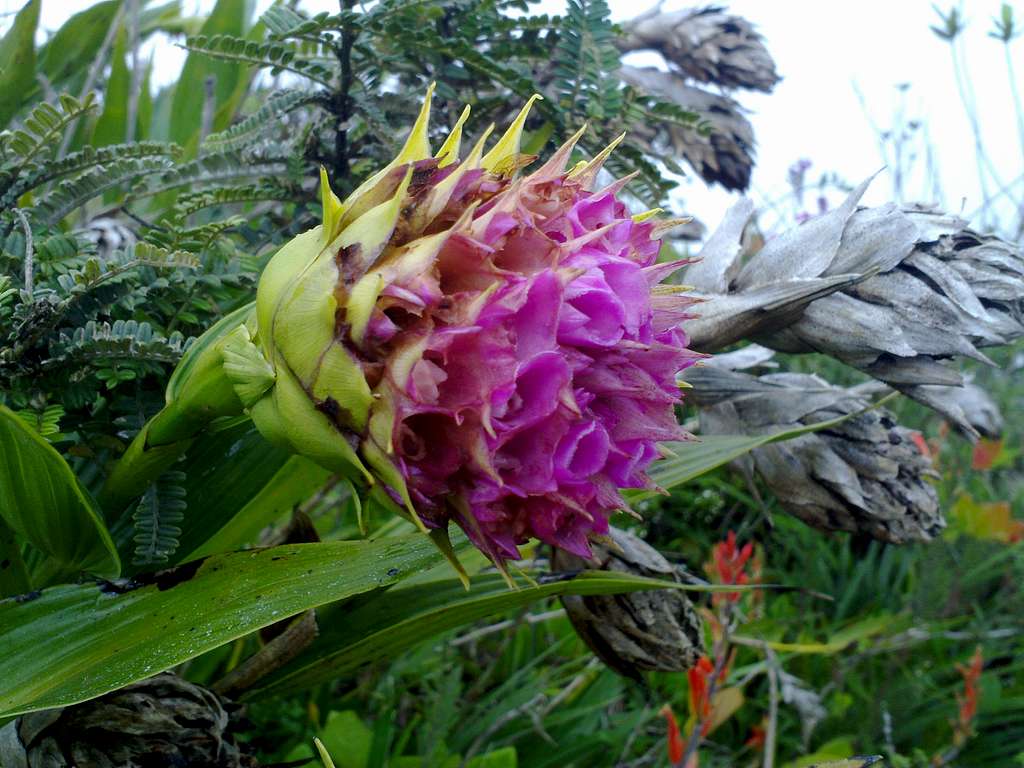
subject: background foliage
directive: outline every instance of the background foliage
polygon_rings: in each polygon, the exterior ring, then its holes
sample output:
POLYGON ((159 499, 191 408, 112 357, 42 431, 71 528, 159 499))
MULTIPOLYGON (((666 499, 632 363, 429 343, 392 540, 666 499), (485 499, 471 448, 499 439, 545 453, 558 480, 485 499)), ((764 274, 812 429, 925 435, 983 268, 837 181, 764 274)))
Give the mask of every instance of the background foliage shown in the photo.
MULTIPOLYGON (((45 443, 75 471, 53 480, 83 511, 65 525, 89 551, 59 552, 61 568, 42 555, 63 545, 30 535, 19 580, 4 584, 5 596, 24 586, 72 580, 84 564, 145 579, 157 568, 254 543, 287 544, 286 510, 301 508, 322 540, 356 539, 358 498, 319 468, 264 445, 244 423, 227 425, 127 509, 98 511, 93 505, 107 466, 162 403, 169 373, 196 335, 249 300, 259 271, 276 247, 318 219, 314 170, 324 164, 342 196, 392 156, 428 82, 437 81, 439 132, 472 103, 475 126, 504 122, 543 83, 523 151, 540 154, 588 120, 592 127, 582 149, 589 156, 630 126, 657 123, 702 129, 701 116, 646 95, 607 74, 617 68, 616 31, 601 0, 570 0, 562 17, 541 16, 517 0, 345 3, 339 13, 308 18, 284 3, 253 20, 243 0, 219 0, 205 19, 183 17, 179 6, 105 0, 74 16, 42 45, 35 42, 40 0, 31 0, 11 21, 0 49, 0 381, 5 446, 45 443), (190 51, 178 84, 155 91, 138 49, 154 35, 168 35, 190 51), (109 541, 88 523, 105 512, 109 541), (223 457, 215 477, 203 469, 223 457)), ((927 412, 906 406, 902 415, 927 438, 943 475, 939 491, 952 522, 947 536, 934 544, 894 547, 846 535, 824 536, 778 513, 772 498, 722 468, 645 505, 641 533, 697 570, 729 530, 757 543, 765 582, 801 585, 832 599, 792 593, 743 598, 739 635, 783 644, 771 655, 760 646, 738 646, 727 682, 743 699, 700 752, 704 766, 761 764, 759 740, 750 736, 776 708, 777 764, 797 766, 860 752, 883 752, 893 765, 925 765, 952 745, 962 678, 955 667, 981 646, 985 661, 975 733, 953 758, 963 765, 1024 765, 1023 584, 1024 549, 1009 512, 1024 507, 1020 426, 1011 420, 1002 441, 974 452, 927 412)), ((311 755, 311 737, 319 734, 340 767, 403 765, 536 766, 665 764, 664 702, 685 714, 690 693, 685 675, 652 674, 643 684, 621 678, 594 661, 546 590, 488 622, 417 643, 409 636, 380 658, 359 656, 357 638, 339 637, 341 675, 272 698, 273 680, 251 697, 247 739, 267 762, 311 755)), ((211 685, 263 646, 257 634, 227 634, 181 668, 188 679, 211 685)), ((640 173, 631 190, 646 205, 666 201, 672 159, 625 143, 611 171, 640 173)), ((1021 407, 1021 393, 1010 375, 987 369, 976 372, 1008 414, 1021 407)), ((433 593, 459 599, 462 587, 440 569, 423 577, 433 593)), ((850 374, 831 361, 785 361, 841 380, 850 374)), ((23 550, 8 534, 25 531, 9 519, 0 528, 6 552, 23 550)), ((468 599, 458 605, 464 622, 485 614, 468 599)), ((1008 371, 1022 365, 1013 349, 998 360, 1008 371)), ((416 579, 401 588, 410 604, 419 598, 416 579)), ((390 523, 373 518, 375 536, 386 540, 390 523)), ((360 611, 358 598, 335 610, 360 611)), ((410 543, 410 562, 423 555, 410 543)))

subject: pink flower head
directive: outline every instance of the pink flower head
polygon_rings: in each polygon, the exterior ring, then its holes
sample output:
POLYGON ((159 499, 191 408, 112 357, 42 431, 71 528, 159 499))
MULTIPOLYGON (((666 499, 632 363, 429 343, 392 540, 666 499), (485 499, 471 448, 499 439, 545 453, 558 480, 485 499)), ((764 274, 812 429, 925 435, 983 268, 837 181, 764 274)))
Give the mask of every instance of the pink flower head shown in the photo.
POLYGON ((390 346, 419 350, 418 360, 393 379, 396 412, 394 447, 415 507, 427 525, 439 526, 452 517, 481 549, 495 560, 519 558, 517 546, 532 537, 589 558, 588 537, 607 533, 609 513, 626 505, 617 489, 649 487, 646 469, 658 455, 657 442, 687 438, 673 414, 680 397, 676 374, 696 360, 679 325, 688 299, 668 293, 652 296, 652 288, 677 265, 659 264, 654 222, 636 222, 617 195, 621 184, 593 190, 590 183, 595 173, 573 175, 562 170, 571 149, 570 143, 542 168, 515 182, 490 174, 477 174, 450 204, 450 219, 474 212, 440 250, 432 273, 390 288, 396 313, 382 312, 377 318, 390 346))
POLYGON ((618 196, 628 178, 598 189, 595 181, 609 150, 567 172, 566 166, 581 131, 529 176, 518 172, 532 161, 517 150, 526 109, 486 156, 483 137, 466 157, 459 159, 462 119, 434 157, 426 142, 430 95, 403 151, 341 203, 324 184, 324 227, 284 247, 265 270, 257 300, 261 343, 276 345, 274 389, 255 387, 253 417, 271 434, 324 464, 378 483, 409 516, 429 527, 444 529, 453 519, 495 563, 520 557, 518 547, 532 537, 588 558, 590 537, 607 533, 609 514, 626 506, 618 489, 651 487, 647 472, 661 441, 687 439, 673 412, 680 397, 676 374, 702 356, 688 350, 680 325, 692 300, 660 282, 686 262, 658 263, 660 232, 666 228, 646 215, 634 218, 618 196), (308 434, 285 415, 292 402, 308 397, 313 401, 308 434))

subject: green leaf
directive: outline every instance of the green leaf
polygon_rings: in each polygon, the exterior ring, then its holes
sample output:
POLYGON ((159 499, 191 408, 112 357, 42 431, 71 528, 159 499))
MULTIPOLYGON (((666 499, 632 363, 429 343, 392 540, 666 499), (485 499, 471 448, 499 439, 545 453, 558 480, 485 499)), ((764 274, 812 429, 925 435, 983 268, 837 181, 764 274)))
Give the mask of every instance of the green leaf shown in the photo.
POLYGON ((412 584, 377 595, 357 606, 329 606, 318 611, 319 634, 316 640, 290 663, 260 681, 259 688, 248 693, 255 695, 278 694, 307 689, 312 685, 347 674, 368 663, 390 658, 433 635, 554 596, 609 594, 651 589, 692 588, 688 585, 614 572, 582 571, 567 578, 510 589, 501 574, 477 575, 467 591, 460 580, 447 578, 412 584))
POLYGON ((10 599, 0 601, 0 673, 0 717, 82 702, 167 669, 239 637, 326 602, 336 601, 392 584, 435 563, 439 557, 427 536, 417 534, 378 540, 290 545, 218 555, 131 581, 55 586, 28 600, 10 599))
POLYGON ((67 569, 90 571, 105 576, 116 576, 120 571, 120 563, 112 540, 95 503, 63 458, 51 445, 8 408, 0 406, 0 515, 10 527, 34 546, 54 559, 67 569))
POLYGON ((153 68, 152 61, 146 68, 141 83, 137 111, 135 140, 144 141, 149 137, 153 116, 153 97, 151 91, 151 80, 153 68))
POLYGON ((105 0, 71 16, 39 50, 38 68, 54 88, 80 92, 82 86, 78 81, 84 82, 85 74, 99 51, 121 4, 121 0, 105 0))
MULTIPOLYGON (((171 115, 170 139, 186 148, 187 153, 194 154, 197 144, 205 97, 205 83, 209 77, 214 80, 215 112, 212 131, 222 131, 229 125, 249 80, 249 68, 243 64, 212 59, 200 53, 191 52, 188 56, 175 90, 171 115)), ((218 0, 202 28, 201 35, 230 35, 241 37, 245 35, 247 21, 250 10, 248 0, 218 0)))
POLYGON ((31 590, 31 585, 21 551, 21 546, 14 531, 0 517, 0 597, 7 597, 26 593, 31 590))
POLYGON ((124 142, 126 136, 127 118, 130 84, 130 76, 127 60, 127 34, 123 24, 116 34, 111 59, 111 67, 103 97, 103 110, 93 130, 91 145, 97 147, 124 142))
POLYGON ((34 41, 39 15, 41 0, 30 0, 18 13, 11 28, 0 42, 0 128, 5 127, 19 110, 26 92, 33 90, 36 84, 35 77, 36 54, 34 41))
POLYGON ((274 446, 259 434, 249 421, 203 438, 191 446, 181 467, 186 473, 185 485, 188 508, 182 527, 178 560, 186 560, 203 555, 227 551, 255 541, 260 531, 291 511, 294 506, 308 498, 328 480, 329 472, 307 460, 274 446))
POLYGON ((337 758, 335 764, 337 768, 367 768, 371 750, 373 733, 353 710, 344 711, 332 711, 328 716, 325 724, 319 735, 320 742, 329 754, 337 758))

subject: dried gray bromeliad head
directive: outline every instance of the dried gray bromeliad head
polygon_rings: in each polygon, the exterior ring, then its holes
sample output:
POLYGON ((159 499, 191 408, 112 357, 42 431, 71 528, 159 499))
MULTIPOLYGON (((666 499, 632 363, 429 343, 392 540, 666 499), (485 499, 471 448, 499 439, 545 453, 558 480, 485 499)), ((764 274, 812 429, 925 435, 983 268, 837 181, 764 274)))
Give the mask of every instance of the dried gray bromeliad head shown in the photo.
MULTIPOLYGON (((682 671, 691 668, 703 652, 701 620, 684 592, 671 589, 610 595, 562 597, 561 601, 576 631, 594 653, 613 670, 625 676, 638 678, 641 671, 682 671)), ((552 567, 557 571, 573 571, 595 569, 683 581, 686 573, 670 563, 655 549, 634 534, 612 527, 609 532, 610 544, 593 546, 594 558, 589 561, 562 550, 553 550, 552 567)))
POLYGON ((232 719, 222 699, 212 692, 169 673, 164 673, 84 703, 64 708, 27 714, 0 728, 0 765, 27 768, 62 768, 66 766, 90 766, 94 768, 120 768, 124 766, 181 765, 217 768, 241 768, 258 765, 235 741, 232 732, 232 719))
POLYGON ((758 377, 713 366, 692 370, 686 378, 693 386, 693 398, 701 407, 702 434, 767 434, 855 414, 840 424, 785 441, 759 447, 739 462, 742 468, 761 477, 786 511, 816 528, 864 533, 895 544, 931 539, 945 527, 932 479, 938 475, 913 439, 911 431, 897 424, 892 414, 881 408, 861 412, 870 402, 857 392, 833 386, 816 376, 791 373, 770 374, 758 377))
POLYGON ((841 206, 773 238, 746 259, 741 258, 740 238, 753 209, 748 200, 736 204, 706 243, 698 263, 689 268, 683 279, 700 291, 704 300, 697 318, 686 325, 693 348, 704 351, 719 349, 742 339, 752 339, 775 350, 792 353, 821 352, 849 364, 939 412, 970 437, 977 431, 949 388, 963 385, 961 373, 943 362, 960 356, 990 362, 980 349, 1010 343, 1024 336, 1024 257, 1018 247, 996 237, 979 235, 958 218, 930 209, 889 204, 872 208, 856 208, 870 180, 859 185, 841 206))

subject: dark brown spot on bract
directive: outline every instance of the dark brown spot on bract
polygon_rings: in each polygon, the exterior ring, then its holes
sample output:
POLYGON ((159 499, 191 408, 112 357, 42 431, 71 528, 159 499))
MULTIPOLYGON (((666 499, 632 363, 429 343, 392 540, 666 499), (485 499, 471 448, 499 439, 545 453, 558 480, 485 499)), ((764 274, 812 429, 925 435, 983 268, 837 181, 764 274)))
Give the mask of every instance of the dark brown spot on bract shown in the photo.
POLYGON ((15 602, 20 604, 30 602, 42 596, 42 590, 34 590, 14 597, 15 602))
POLYGON ((339 250, 335 258, 339 274, 339 289, 351 287, 362 275, 364 271, 361 258, 362 246, 358 242, 339 250))

